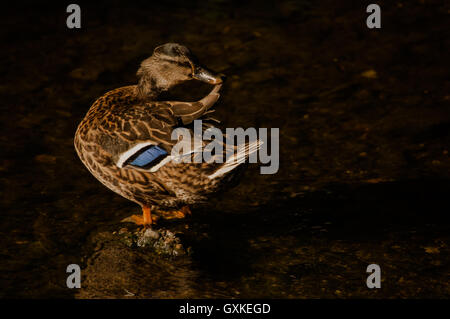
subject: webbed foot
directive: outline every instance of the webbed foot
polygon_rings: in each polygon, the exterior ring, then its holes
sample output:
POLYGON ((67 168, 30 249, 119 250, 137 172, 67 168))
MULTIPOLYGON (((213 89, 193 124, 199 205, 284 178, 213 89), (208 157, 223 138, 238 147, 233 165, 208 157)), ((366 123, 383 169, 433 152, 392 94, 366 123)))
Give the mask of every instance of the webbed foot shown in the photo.
POLYGON ((145 227, 149 227, 150 226, 156 222, 156 218, 152 216, 151 212, 150 207, 146 206, 143 206, 142 209, 143 213, 142 216, 137 215, 133 215, 123 219, 122 220, 121 222, 129 222, 134 223, 137 225, 141 225, 145 227))
POLYGON ((192 215, 192 213, 188 206, 185 206, 181 208, 182 209, 171 211, 167 211, 161 212, 161 216, 166 219, 180 219, 184 218, 189 215, 192 215))

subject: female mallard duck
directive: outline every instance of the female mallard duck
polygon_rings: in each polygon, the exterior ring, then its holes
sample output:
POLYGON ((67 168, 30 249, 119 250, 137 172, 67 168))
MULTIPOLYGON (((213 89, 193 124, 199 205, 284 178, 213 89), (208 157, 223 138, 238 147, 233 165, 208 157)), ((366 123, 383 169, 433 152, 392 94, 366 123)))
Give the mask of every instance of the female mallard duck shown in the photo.
MULTIPOLYGON (((134 215, 127 219, 141 225, 151 225, 155 220, 150 210, 167 211, 163 216, 182 217, 189 212, 187 205, 204 201, 232 176, 238 166, 244 162, 247 157, 258 149, 259 142, 248 144, 223 163, 187 163, 176 161, 171 152, 172 148, 179 141, 171 139, 173 130, 181 126, 187 126, 197 119, 204 119, 206 114, 211 112, 210 108, 218 99, 222 81, 222 77, 198 65, 194 56, 186 47, 173 43, 168 43, 155 48, 152 56, 142 62, 137 74, 139 80, 137 85, 126 86, 110 91, 95 101, 78 127, 75 136, 74 143, 78 156, 91 173, 107 187, 124 197, 139 204, 142 208, 143 217, 134 215), (210 93, 197 102, 156 101, 160 93, 192 78, 215 85, 210 93)), ((200 150, 196 149, 183 155, 193 156, 200 150)))

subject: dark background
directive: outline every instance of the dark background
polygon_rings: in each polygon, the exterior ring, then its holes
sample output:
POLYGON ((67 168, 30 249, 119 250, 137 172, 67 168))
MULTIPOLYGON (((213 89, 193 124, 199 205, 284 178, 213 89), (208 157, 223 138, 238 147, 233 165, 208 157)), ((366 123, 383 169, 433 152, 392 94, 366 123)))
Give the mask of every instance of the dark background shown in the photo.
MULTIPOLYGON (((1 7, 0 91, 1 95, 0 174, 1 194, 0 297, 128 298, 131 292, 134 298, 201 298, 212 297, 255 298, 449 298, 449 158, 450 136, 449 25, 450 5, 444 1, 377 1, 382 11, 382 29, 372 30, 365 26, 367 1, 217 1, 192 2, 186 1, 111 1, 81 2, 82 29, 66 28, 66 6, 72 2, 17 2, 1 7), (135 83, 138 65, 159 43, 178 42, 190 47, 203 64, 228 76, 216 112, 225 127, 280 127, 280 171, 274 175, 260 175, 257 165, 251 166, 239 186, 211 200, 206 206, 195 208, 190 219, 161 225, 180 233, 184 242, 193 248, 193 255, 173 259, 163 258, 146 251, 128 248, 116 240, 112 233, 124 226, 118 222, 140 208, 103 187, 81 164, 72 146, 75 129, 94 100, 109 90, 135 83), (82 290, 66 289, 66 265, 73 263, 82 265, 82 290), (373 262, 382 268, 382 289, 371 290, 366 287, 366 267, 373 262)), ((172 93, 181 99, 195 100, 210 88, 199 85, 179 88, 172 93)))

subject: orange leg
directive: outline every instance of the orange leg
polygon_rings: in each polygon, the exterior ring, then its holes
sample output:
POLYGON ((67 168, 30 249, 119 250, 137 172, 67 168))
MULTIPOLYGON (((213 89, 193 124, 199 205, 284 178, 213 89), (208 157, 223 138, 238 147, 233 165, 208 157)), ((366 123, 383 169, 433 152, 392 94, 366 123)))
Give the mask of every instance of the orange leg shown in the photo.
POLYGON ((142 211, 143 209, 143 221, 144 225, 151 225, 153 221, 152 218, 150 207, 146 206, 143 206, 142 211))
POLYGON ((143 206, 142 209, 143 213, 142 216, 134 215, 133 215, 122 220, 122 222, 132 222, 138 225, 149 226, 153 224, 154 220, 152 217, 150 207, 146 206, 143 206))

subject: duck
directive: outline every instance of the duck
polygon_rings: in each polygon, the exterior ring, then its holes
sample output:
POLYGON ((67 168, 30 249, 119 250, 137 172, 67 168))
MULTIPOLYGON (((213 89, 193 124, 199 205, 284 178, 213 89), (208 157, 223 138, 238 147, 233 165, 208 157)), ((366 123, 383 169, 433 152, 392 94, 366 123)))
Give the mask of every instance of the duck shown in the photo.
MULTIPOLYGON (((206 121, 202 125, 202 132, 220 122, 211 116, 213 105, 218 101, 225 76, 200 65, 196 57, 187 47, 177 43, 166 43, 155 48, 151 56, 142 61, 136 74, 138 79, 137 84, 120 87, 106 93, 94 102, 78 126, 74 138, 74 144, 77 155, 92 175, 106 187, 125 198, 138 204, 142 210, 142 214, 129 216, 122 221, 150 227, 161 217, 168 218, 183 218, 191 213, 189 206, 206 202, 233 180, 234 175, 249 156, 258 150, 261 141, 249 142, 234 154, 224 161, 211 162, 181 161, 180 157, 193 157, 202 150, 195 148, 177 155, 172 152, 177 143, 186 142, 192 143, 197 138, 192 128, 193 121, 200 119, 206 121), (212 86, 211 91, 197 102, 160 100, 162 93, 184 82, 194 80, 204 82, 212 86), (172 139, 175 129, 183 128, 193 134, 191 140, 178 138, 172 139)), ((203 147, 206 142, 200 141, 203 147)))

